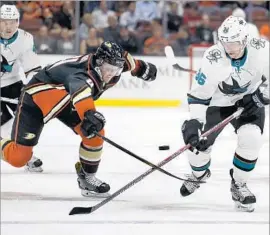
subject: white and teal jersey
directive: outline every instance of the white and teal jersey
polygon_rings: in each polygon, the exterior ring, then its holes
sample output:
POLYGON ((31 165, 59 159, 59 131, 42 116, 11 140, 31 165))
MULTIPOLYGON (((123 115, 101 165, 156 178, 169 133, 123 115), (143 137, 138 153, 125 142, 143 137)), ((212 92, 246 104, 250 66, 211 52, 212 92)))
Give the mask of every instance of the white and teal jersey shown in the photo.
MULTIPOLYGON (((260 85, 262 81, 262 78, 266 80, 265 84, 269 84, 269 42, 263 39, 258 39, 252 38, 248 43, 243 56, 239 59, 235 60, 230 59, 220 44, 214 45, 206 50, 202 60, 201 67, 194 78, 193 78, 191 91, 188 94, 188 102, 190 105, 191 114, 192 118, 196 118, 204 120, 204 118, 206 106, 212 106, 225 107, 234 105, 236 101, 242 99, 244 95, 254 92, 260 85)), ((266 94, 269 89, 265 89, 266 94)))
POLYGON ((8 39, 4 39, 0 38, 1 54, 1 59, 0 57, 1 65, 1 70, 0 79, 1 87, 7 86, 17 82, 21 80, 25 83, 29 82, 26 80, 25 73, 26 73, 40 66, 37 54, 35 52, 34 44, 32 35, 24 30, 18 29, 18 31, 14 34, 12 38, 8 39))

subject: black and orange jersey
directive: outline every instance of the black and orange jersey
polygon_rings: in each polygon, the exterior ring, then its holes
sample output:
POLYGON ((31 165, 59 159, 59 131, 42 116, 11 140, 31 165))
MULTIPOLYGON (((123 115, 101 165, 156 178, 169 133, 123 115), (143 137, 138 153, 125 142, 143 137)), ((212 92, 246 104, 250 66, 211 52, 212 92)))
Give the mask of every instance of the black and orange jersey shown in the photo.
MULTIPOLYGON (((95 55, 90 54, 88 55, 78 56, 56 62, 43 68, 40 72, 36 74, 26 87, 26 92, 31 95, 39 107, 43 106, 43 115, 48 117, 46 121, 57 114, 56 112, 51 113, 50 110, 61 110, 67 103, 71 101, 81 119, 83 119, 85 112, 90 109, 95 109, 94 100, 97 100, 105 90, 114 86, 119 80, 121 75, 119 76, 113 77, 109 83, 104 83, 96 67, 95 60, 95 55), (52 99, 51 94, 56 98, 49 107, 45 108, 45 106, 49 104, 48 99, 52 99), (56 101, 60 101, 57 104, 56 101), (55 108, 56 105, 59 107, 55 108), (44 92, 49 91, 51 92, 44 92)), ((125 54, 125 62, 123 72, 130 71, 136 69, 136 61, 127 51, 125 54)))

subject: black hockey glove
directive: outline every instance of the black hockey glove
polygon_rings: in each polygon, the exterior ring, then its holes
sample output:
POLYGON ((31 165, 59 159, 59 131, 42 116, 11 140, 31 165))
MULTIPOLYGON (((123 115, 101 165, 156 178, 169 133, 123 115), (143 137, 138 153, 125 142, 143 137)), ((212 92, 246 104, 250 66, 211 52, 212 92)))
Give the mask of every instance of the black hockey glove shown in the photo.
POLYGON ((246 95, 241 100, 237 101, 236 105, 239 107, 243 107, 244 109, 244 110, 241 115, 242 117, 246 117, 254 115, 262 108, 266 105, 270 104, 269 103, 269 99, 263 97, 263 95, 262 93, 258 88, 254 93, 246 95))
POLYGON ((135 70, 131 72, 132 75, 142 79, 146 81, 152 81, 156 79, 157 71, 157 69, 155 65, 151 63, 145 62, 141 60, 139 60, 139 67, 135 69, 135 70))
POLYGON ((195 148, 200 151, 205 151, 207 148, 207 138, 200 138, 200 135, 202 130, 203 124, 196 119, 190 119, 192 120, 187 120, 183 123, 182 128, 182 133, 185 144, 189 144, 193 147, 189 150, 193 151, 194 149, 195 148))
POLYGON ((84 118, 81 125, 81 130, 84 136, 85 136, 90 139, 91 138, 95 137, 95 134, 92 132, 96 131, 98 132, 102 130, 106 122, 106 121, 103 115, 97 111, 89 110, 84 114, 84 118))

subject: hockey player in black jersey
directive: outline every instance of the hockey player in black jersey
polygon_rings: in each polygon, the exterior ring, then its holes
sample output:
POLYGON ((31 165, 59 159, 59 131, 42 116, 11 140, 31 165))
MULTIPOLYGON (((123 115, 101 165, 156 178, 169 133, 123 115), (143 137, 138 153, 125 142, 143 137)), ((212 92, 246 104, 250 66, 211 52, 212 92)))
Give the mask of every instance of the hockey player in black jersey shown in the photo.
POLYGON ((56 118, 69 127, 77 134, 81 136, 82 140, 79 149, 79 162, 75 164, 78 176, 78 184, 82 191, 83 196, 97 195, 102 196, 107 196, 110 186, 95 176, 100 162, 103 144, 103 140, 92 132, 97 131, 104 136, 105 117, 96 110, 94 102, 108 89, 112 87, 119 81, 120 77, 123 72, 130 71, 132 75, 147 81, 151 81, 155 80, 157 73, 156 65, 140 60, 135 59, 127 52, 114 42, 107 41, 102 43, 95 53, 76 57, 57 62, 44 68, 34 76, 25 88, 20 100, 12 131, 11 139, 1 139, 1 148, 3 159, 7 162, 16 167, 22 167, 28 162, 32 155, 32 150, 34 146, 38 144, 39 137, 45 124, 52 119, 56 118))

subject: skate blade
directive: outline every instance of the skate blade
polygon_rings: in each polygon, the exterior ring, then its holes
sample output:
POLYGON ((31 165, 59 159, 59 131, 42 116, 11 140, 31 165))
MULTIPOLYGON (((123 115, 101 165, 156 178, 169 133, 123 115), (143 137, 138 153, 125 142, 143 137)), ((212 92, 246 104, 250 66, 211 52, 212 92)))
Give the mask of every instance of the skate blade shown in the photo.
POLYGON ((83 190, 81 192, 82 196, 92 198, 106 198, 110 196, 111 196, 111 194, 107 192, 108 193, 97 193, 93 191, 89 191, 83 190))
POLYGON ((243 204, 239 202, 235 202, 235 208, 237 211, 246 212, 253 212, 255 209, 255 203, 249 204, 243 204))
POLYGON ((43 172, 43 168, 41 167, 36 167, 34 168, 26 166, 25 168, 25 172, 32 173, 42 173, 43 172))

